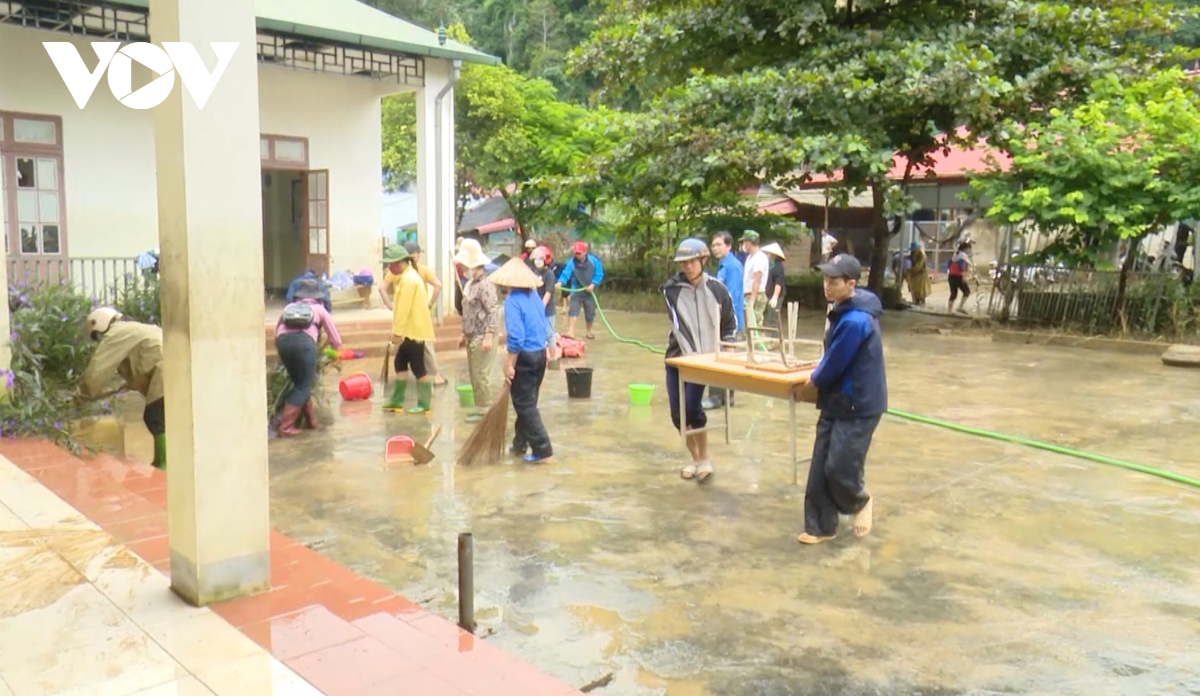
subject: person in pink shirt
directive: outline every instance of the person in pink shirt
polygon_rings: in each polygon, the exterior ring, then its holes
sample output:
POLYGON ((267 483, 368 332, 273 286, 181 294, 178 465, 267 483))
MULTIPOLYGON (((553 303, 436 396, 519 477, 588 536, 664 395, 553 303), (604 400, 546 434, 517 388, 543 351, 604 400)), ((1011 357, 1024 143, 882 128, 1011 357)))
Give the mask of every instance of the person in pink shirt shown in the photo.
POLYGON ((311 396, 316 374, 318 354, 317 346, 321 329, 325 331, 330 346, 335 349, 342 347, 341 337, 329 313, 323 305, 320 284, 314 279, 301 279, 298 284, 293 302, 285 306, 277 323, 275 341, 277 353, 293 384, 293 388, 286 400, 280 418, 278 432, 281 437, 295 436, 301 433, 296 427, 297 420, 303 412, 310 430, 317 427, 311 396))

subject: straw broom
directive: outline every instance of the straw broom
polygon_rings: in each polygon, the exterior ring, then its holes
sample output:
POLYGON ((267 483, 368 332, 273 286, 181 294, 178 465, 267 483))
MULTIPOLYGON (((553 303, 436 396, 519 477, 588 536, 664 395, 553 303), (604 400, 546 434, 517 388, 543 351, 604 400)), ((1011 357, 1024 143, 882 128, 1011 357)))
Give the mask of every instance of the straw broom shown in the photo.
POLYGON ((505 384, 494 403, 464 442, 456 461, 458 465, 486 464, 494 465, 500 462, 504 455, 509 405, 509 385, 505 384))

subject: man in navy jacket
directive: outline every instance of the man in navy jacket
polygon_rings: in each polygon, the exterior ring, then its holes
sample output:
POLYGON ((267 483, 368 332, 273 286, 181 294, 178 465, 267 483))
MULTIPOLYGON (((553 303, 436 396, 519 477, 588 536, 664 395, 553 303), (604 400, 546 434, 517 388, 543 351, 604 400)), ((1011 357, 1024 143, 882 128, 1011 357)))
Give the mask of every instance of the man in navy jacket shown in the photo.
POLYGON ((823 357, 807 383, 797 388, 797 398, 810 401, 814 389, 820 413, 805 495, 805 531, 797 537, 801 544, 818 544, 836 536, 839 514, 853 515, 854 535, 860 538, 870 532, 872 522, 873 502, 864 486, 865 461, 874 432, 887 408, 887 388, 881 334, 878 319, 882 313, 881 301, 874 294, 856 287, 862 267, 854 256, 842 253, 818 267, 823 271, 825 296, 832 304, 823 357))

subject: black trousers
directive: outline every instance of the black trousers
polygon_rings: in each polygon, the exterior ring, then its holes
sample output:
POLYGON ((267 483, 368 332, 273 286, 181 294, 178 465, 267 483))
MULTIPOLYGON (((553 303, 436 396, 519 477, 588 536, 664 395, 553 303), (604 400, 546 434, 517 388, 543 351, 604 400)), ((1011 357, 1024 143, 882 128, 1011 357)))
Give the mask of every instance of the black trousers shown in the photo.
POLYGON ((144 406, 143 421, 150 433, 155 436, 165 434, 165 405, 164 398, 160 398, 156 400, 148 403, 144 406))
POLYGON ((522 451, 529 447, 534 457, 547 457, 553 454, 551 443, 538 409, 539 392, 546 370, 546 351, 525 351, 517 354, 514 377, 510 387, 510 394, 516 418, 513 450, 522 451))
POLYGON ((875 430, 882 416, 855 418, 831 418, 821 415, 816 426, 816 438, 806 487, 804 510, 806 532, 816 536, 832 536, 837 532, 839 514, 852 515, 862 510, 869 500, 864 484, 864 472, 866 456, 875 430))
POLYGON ((279 359, 285 368, 294 387, 287 398, 287 403, 294 406, 302 406, 309 400, 315 380, 317 359, 317 344, 310 336, 302 332, 289 332, 276 336, 276 348, 279 359))

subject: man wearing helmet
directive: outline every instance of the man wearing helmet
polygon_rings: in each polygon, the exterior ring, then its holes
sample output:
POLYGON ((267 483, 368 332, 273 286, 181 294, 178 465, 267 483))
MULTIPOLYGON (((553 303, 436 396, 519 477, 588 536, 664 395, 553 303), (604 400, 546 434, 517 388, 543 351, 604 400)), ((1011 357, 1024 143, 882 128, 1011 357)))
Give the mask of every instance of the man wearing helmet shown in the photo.
POLYGON ((153 467, 166 470, 166 460, 162 335, 161 327, 124 319, 119 311, 111 307, 101 307, 91 311, 86 320, 86 334, 98 344, 81 380, 80 391, 87 398, 98 398, 103 395, 115 372, 125 380, 125 388, 136 390, 144 396, 146 403, 143 416, 144 423, 154 437, 155 449, 153 467))
MULTIPOLYGON (((704 271, 704 265, 709 256, 709 249, 701 239, 689 238, 679 244, 674 260, 680 264, 680 271, 661 286, 671 322, 665 358, 702 353, 716 353, 722 340, 733 341, 737 331, 737 322, 731 297, 724 284, 704 271)), ((680 470, 682 479, 704 482, 711 478, 714 468, 708 457, 706 433, 701 429, 708 423, 702 406, 704 385, 686 384, 682 407, 685 417, 681 419, 679 397, 679 374, 677 368, 666 366, 666 379, 672 422, 677 430, 683 420, 688 430, 701 430, 685 438, 693 460, 680 470)))

